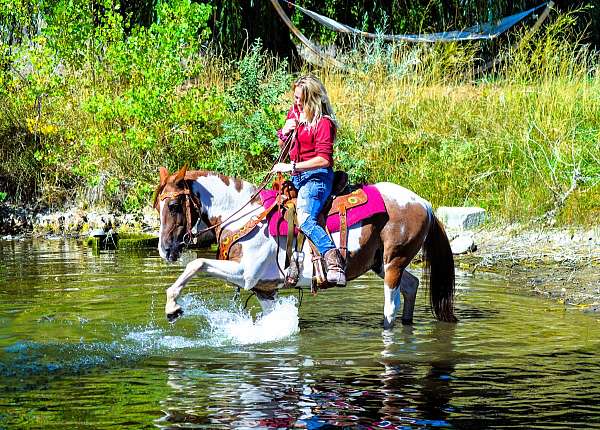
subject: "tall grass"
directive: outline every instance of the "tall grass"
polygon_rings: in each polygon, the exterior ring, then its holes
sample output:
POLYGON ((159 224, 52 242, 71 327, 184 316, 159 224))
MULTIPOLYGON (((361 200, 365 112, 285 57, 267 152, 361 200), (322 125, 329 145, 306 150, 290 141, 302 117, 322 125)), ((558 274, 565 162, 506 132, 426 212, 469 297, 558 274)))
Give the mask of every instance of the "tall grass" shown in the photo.
POLYGON ((367 69, 341 72, 334 69, 326 70, 323 75, 342 126, 340 137, 345 154, 365 161, 360 172, 366 180, 398 182, 428 198, 436 205, 473 205, 485 207, 495 216, 505 220, 534 219, 554 210, 562 223, 580 222, 593 224, 600 213, 600 126, 600 78, 597 71, 598 57, 583 46, 573 43, 565 35, 573 23, 571 15, 561 15, 534 37, 526 35, 504 51, 504 61, 495 73, 479 80, 469 79, 469 71, 474 70, 477 59, 472 49, 450 44, 426 48, 405 46, 397 47, 395 55, 382 56, 367 69))
MULTIPOLYGON (((264 54, 258 41, 235 60, 227 60, 213 51, 187 22, 203 23, 209 15, 186 0, 178 0, 173 8, 163 10, 163 20, 149 29, 133 28, 126 36, 115 14, 107 16, 100 29, 81 42, 75 56, 67 45, 40 37, 29 41, 9 59, 10 68, 0 72, 0 191, 18 201, 32 194, 46 205, 103 204, 134 212, 149 201, 158 166, 165 165, 172 170, 187 162, 191 167, 210 169, 256 181, 270 166, 277 151, 275 129, 281 125, 292 98, 289 86, 294 77, 285 63, 264 54)), ((359 181, 393 181, 412 189, 438 205, 476 205, 488 209, 493 218, 504 220, 530 220, 554 210, 559 222, 593 224, 600 213, 600 154, 599 150, 600 84, 597 56, 564 36, 573 23, 571 15, 562 15, 533 37, 525 36, 504 49, 502 66, 483 77, 475 76, 478 46, 461 44, 387 46, 378 41, 349 52, 344 60, 352 66, 346 71, 332 68, 305 69, 323 78, 341 123, 336 150, 336 163, 359 181)))

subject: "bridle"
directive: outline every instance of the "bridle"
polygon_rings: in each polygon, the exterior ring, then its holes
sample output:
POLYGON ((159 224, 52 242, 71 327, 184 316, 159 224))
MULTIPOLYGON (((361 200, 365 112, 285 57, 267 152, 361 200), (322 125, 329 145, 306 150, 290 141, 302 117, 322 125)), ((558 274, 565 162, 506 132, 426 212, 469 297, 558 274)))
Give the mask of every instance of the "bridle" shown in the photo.
POLYGON ((192 191, 187 187, 181 190, 169 192, 163 192, 159 195, 159 199, 163 201, 168 198, 174 199, 182 195, 186 196, 185 197, 184 202, 185 207, 186 227, 186 233, 184 234, 183 241, 184 245, 188 245, 192 243, 197 235, 194 235, 192 227, 191 207, 193 206, 197 211, 199 216, 201 215, 200 206, 192 197, 192 191))

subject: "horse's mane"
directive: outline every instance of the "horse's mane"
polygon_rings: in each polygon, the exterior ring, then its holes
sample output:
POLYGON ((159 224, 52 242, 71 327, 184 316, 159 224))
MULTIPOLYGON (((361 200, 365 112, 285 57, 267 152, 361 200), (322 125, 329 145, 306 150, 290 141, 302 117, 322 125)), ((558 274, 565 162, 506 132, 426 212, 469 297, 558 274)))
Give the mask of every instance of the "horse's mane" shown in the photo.
MULTIPOLYGON (((229 185, 230 181, 238 182, 236 181, 242 182, 243 180, 239 178, 231 176, 227 176, 220 173, 206 170, 189 170, 185 172, 184 181, 195 181, 198 177, 205 176, 215 176, 220 178, 225 184, 229 185)), ((158 209, 158 205, 159 197, 164 188, 167 184, 170 178, 166 178, 165 182, 160 182, 156 188, 153 195, 153 207, 158 209)), ((253 184, 250 185, 254 186, 253 184)))

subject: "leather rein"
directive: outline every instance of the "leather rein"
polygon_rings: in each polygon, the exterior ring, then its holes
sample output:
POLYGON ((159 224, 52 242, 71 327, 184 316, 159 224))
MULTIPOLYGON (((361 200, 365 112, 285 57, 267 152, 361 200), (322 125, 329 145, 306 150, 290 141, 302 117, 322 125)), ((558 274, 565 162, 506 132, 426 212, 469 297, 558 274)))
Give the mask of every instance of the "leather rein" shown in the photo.
MULTIPOLYGON (((194 196, 184 179, 185 186, 184 189, 171 192, 163 192, 158 196, 161 201, 169 198, 173 199, 182 195, 185 196, 186 233, 184 235, 183 241, 184 245, 188 245, 195 243, 195 239, 202 234, 215 229, 217 240, 217 244, 220 244, 220 236, 223 228, 217 231, 218 228, 222 226, 249 205, 269 183, 275 172, 269 171, 257 189, 243 206, 242 206, 233 213, 223 220, 213 225, 197 231, 192 226, 191 208, 193 205, 200 217, 201 215, 200 201, 196 202, 192 196, 194 196)), ((293 132, 289 135, 280 152, 273 166, 286 158, 296 135, 296 128, 293 132)), ((258 218, 262 221, 266 215, 261 214, 258 218)))

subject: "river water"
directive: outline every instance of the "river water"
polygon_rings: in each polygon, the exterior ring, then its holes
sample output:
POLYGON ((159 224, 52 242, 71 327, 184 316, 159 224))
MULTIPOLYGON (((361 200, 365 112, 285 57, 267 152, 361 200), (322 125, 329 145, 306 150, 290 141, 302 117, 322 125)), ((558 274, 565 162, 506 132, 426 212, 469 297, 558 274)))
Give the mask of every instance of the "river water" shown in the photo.
POLYGON ((352 282, 344 289, 332 289, 314 296, 305 293, 300 308, 297 293, 284 294, 272 315, 259 319, 259 305, 253 297, 246 311, 231 301, 233 290, 220 281, 199 276, 181 296, 185 317, 170 325, 163 316, 164 291, 183 269, 183 265, 163 263, 155 250, 131 252, 107 251, 97 255, 76 241, 50 241, 0 241, 0 428, 359 428, 417 429, 423 428, 600 428, 600 319, 555 303, 519 294, 517 286, 497 277, 459 274, 457 281, 457 312, 460 322, 455 325, 435 321, 428 310, 426 293, 420 290, 414 325, 385 332, 381 329, 383 292, 381 280, 371 275, 352 282))

